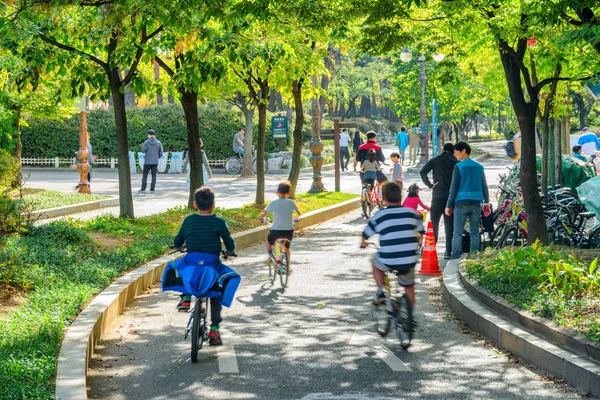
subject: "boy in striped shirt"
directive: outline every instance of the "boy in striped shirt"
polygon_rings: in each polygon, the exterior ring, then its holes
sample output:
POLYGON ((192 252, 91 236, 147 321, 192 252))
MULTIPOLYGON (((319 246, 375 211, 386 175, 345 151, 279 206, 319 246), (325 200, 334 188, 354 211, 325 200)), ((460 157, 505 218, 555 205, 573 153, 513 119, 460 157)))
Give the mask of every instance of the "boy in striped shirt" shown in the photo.
POLYGON ((397 182, 389 181, 383 185, 383 198, 387 206, 372 217, 362 234, 361 248, 366 248, 368 244, 367 240, 374 235, 379 234, 380 249, 373 259, 373 275, 378 288, 374 301, 376 303, 380 302, 385 298, 384 289, 384 273, 391 270, 398 271, 399 284, 403 286, 414 307, 415 299, 414 284, 415 274, 414 270, 417 262, 417 249, 425 231, 422 223, 422 219, 413 209, 401 206, 401 189, 397 182))

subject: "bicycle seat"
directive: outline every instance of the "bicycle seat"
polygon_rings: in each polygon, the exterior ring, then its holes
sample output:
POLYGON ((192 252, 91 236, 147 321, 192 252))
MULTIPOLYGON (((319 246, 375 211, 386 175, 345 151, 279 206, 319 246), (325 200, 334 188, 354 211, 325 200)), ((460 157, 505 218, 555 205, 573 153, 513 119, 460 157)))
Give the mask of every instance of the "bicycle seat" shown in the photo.
POLYGON ((595 217, 595 212, 582 212, 577 215, 581 217, 584 219, 589 219, 595 217))

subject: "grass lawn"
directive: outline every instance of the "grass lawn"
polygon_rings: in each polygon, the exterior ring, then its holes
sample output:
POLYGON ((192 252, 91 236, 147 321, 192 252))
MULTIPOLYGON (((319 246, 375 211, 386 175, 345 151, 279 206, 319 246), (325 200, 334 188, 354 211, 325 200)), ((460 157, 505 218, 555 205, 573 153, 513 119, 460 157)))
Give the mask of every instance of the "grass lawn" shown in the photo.
POLYGON ((552 320, 558 325, 572 329, 595 342, 600 342, 600 271, 598 267, 598 249, 585 250, 542 246, 535 244, 521 249, 487 250, 485 254, 475 259, 468 259, 466 271, 470 277, 494 294, 502 297, 519 308, 530 312, 534 315, 552 320))
MULTIPOLYGON (((26 235, 0 239, 0 299, 0 399, 48 399, 53 397, 56 361, 64 331, 91 298, 125 272, 165 253, 185 217, 190 214, 190 209, 178 208, 163 213, 130 220, 105 215, 88 221, 64 219, 30 229, 26 235), (18 300, 8 304, 7 293, 16 296, 18 300)), ((239 209, 216 210, 216 213, 226 219, 232 232, 237 232, 258 226, 257 218, 264 207, 247 206, 239 209)), ((358 196, 344 193, 326 193, 314 195, 300 195, 297 200, 298 206, 303 213, 347 200, 358 196)))
MULTIPOLYGON (((109 196, 92 195, 82 194, 74 191, 72 192, 63 192, 40 189, 33 189, 29 188, 23 190, 23 200, 31 206, 31 210, 34 211, 76 204, 109 198, 109 196)), ((19 201, 19 197, 18 193, 15 193, 11 196, 15 201, 19 201)))

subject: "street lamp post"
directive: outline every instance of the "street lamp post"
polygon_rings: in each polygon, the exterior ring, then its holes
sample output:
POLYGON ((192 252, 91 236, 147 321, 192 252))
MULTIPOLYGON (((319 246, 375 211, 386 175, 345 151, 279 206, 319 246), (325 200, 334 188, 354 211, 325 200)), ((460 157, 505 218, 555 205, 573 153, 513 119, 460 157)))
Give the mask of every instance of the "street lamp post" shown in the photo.
MULTIPOLYGON (((420 117, 420 122, 421 132, 419 135, 419 144, 421 155, 418 165, 423 165, 429 160, 429 135, 425 128, 427 123, 427 113, 425 99, 425 91, 427 79, 425 68, 425 63, 426 59, 425 54, 421 54, 418 60, 418 63, 421 69, 421 73, 419 77, 421 94, 420 117)), ((412 58, 412 53, 406 46, 402 51, 400 55, 401 60, 406 63, 410 62, 412 58)), ((434 61, 439 62, 444 59, 444 54, 434 54, 433 57, 434 61)))

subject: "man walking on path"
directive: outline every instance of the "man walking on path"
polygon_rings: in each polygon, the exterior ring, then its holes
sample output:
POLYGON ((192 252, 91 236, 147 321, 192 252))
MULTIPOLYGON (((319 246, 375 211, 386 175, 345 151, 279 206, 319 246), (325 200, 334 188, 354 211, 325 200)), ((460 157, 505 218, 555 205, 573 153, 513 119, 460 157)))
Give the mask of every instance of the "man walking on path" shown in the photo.
POLYGON ((433 190, 430 214, 436 243, 438 242, 439 230, 439 223, 443 214, 444 218, 445 244, 445 249, 444 258, 449 260, 452 250, 452 237, 454 216, 445 215, 444 212, 448 199, 452 180, 453 170, 458 161, 453 154, 454 146, 451 142, 443 145, 443 153, 427 162, 420 171, 421 179, 426 186, 433 190), (427 175, 433 170, 433 185, 427 175))
POLYGON ((151 181, 150 191, 152 194, 155 190, 157 173, 157 168, 159 160, 163 155, 163 148, 161 142, 156 139, 154 130, 148 130, 148 139, 143 143, 142 153, 144 153, 144 162, 142 182, 140 193, 145 193, 147 182, 148 173, 151 172, 152 176, 151 181))
POLYGON ((452 182, 445 212, 448 217, 455 213, 453 227, 451 260, 457 259, 461 256, 462 240, 462 234, 467 217, 470 224, 470 252, 479 251, 479 231, 481 210, 483 202, 483 211, 485 216, 490 215, 489 194, 484 169, 481 164, 470 157, 471 151, 470 145, 465 142, 458 142, 454 148, 454 155, 458 161, 453 170, 452 182))
POLYGON ((405 162, 405 151, 409 144, 409 139, 408 134, 406 131, 406 127, 402 126, 395 139, 395 143, 398 147, 401 157, 400 164, 401 162, 401 164, 405 162))
POLYGON ((412 164, 416 164, 417 160, 417 155, 421 156, 420 155, 419 148, 420 150, 419 142, 420 140, 419 135, 413 132, 408 135, 409 137, 409 157, 410 159, 409 163, 412 164))
POLYGON ((339 141, 340 145, 340 165, 342 171, 348 170, 348 164, 350 160, 350 156, 349 149, 348 145, 351 139, 348 133, 346 128, 343 128, 340 137, 339 141), (346 160, 344 163, 344 158, 346 160))

